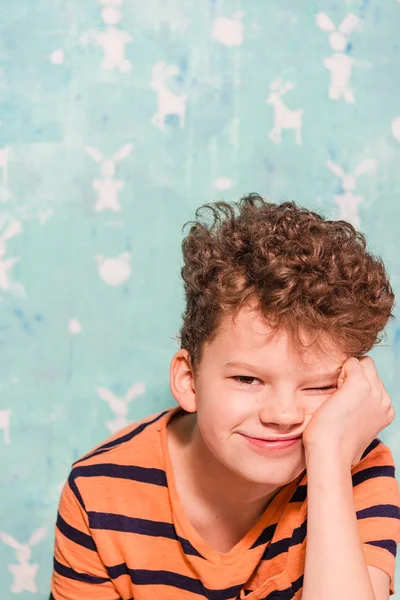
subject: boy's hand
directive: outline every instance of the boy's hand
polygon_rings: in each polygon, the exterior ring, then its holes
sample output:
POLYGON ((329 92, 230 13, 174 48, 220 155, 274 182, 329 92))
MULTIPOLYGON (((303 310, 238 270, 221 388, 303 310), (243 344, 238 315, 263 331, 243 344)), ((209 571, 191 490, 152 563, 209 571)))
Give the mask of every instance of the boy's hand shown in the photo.
POLYGON ((341 459, 350 466, 358 463, 363 453, 379 432, 388 426, 395 419, 395 413, 391 400, 382 382, 378 376, 374 361, 371 357, 367 356, 360 359, 353 357, 347 359, 343 365, 338 381, 338 390, 315 412, 303 433, 303 444, 308 452, 320 452, 326 448, 330 451, 337 452, 341 459))

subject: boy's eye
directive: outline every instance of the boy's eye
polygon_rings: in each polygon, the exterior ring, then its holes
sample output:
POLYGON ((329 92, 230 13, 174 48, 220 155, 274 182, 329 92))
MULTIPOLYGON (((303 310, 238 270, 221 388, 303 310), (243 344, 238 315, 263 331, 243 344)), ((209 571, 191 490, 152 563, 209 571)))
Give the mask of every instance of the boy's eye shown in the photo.
POLYGON ((237 381, 243 385, 251 385, 251 382, 254 381, 261 381, 257 379, 257 378, 249 376, 234 376, 233 379, 237 381))
MULTIPOLYGON (((254 377, 248 376, 234 376, 233 379, 240 383, 242 385, 252 385, 252 382, 260 382, 260 380, 254 377)), ((337 388, 337 386, 332 385, 334 386, 328 386, 320 388, 310 388, 310 390, 321 391, 332 390, 337 388)))
POLYGON ((328 387, 318 388, 312 388, 313 390, 322 391, 333 389, 336 389, 337 386, 326 386, 328 387))

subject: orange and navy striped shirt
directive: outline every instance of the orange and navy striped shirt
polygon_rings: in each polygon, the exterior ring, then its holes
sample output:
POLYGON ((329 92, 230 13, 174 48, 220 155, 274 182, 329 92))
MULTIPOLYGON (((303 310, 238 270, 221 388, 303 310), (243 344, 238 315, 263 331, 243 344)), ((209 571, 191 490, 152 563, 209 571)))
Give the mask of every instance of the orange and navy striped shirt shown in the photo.
MULTIPOLYGON (((255 526, 228 553, 220 553, 208 545, 190 524, 177 493, 167 442, 167 423, 182 409, 178 406, 141 420, 116 433, 72 465, 70 474, 61 494, 55 532, 54 560, 50 600, 198 600, 205 598, 212 600, 245 600, 301 599, 304 573, 307 517, 307 475, 306 470, 295 480, 282 487, 274 497, 255 526)), ((376 437, 365 451, 360 462, 352 468, 353 497, 360 537, 366 563, 381 569, 390 575, 390 595, 395 594, 394 583, 395 560, 400 537, 400 498, 393 457, 389 448, 376 437)))

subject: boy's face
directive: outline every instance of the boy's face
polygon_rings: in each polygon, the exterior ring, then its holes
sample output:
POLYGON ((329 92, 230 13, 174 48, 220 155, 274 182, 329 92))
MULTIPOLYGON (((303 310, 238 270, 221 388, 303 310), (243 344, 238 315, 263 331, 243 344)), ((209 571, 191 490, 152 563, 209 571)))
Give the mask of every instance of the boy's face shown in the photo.
POLYGON ((269 329, 261 314, 243 308, 234 322, 230 316, 225 318, 214 341, 204 347, 197 377, 191 379, 190 391, 176 399, 189 412, 197 412, 197 425, 202 441, 217 460, 238 476, 255 484, 265 484, 272 487, 280 487, 294 480, 306 468, 303 443, 300 442, 284 450, 266 450, 251 443, 246 437, 267 439, 276 437, 298 435, 303 432, 315 411, 335 392, 338 376, 347 356, 330 347, 325 354, 316 357, 311 350, 301 358, 291 351, 286 334, 276 334, 274 338, 268 339, 269 329), (333 388, 328 390, 319 390, 329 386, 333 388))

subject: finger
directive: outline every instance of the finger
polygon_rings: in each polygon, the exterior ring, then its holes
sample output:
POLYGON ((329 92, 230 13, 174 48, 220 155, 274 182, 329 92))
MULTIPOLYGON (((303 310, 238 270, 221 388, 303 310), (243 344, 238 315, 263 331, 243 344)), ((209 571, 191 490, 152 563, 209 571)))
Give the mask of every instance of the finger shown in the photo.
POLYGON ((380 381, 380 386, 382 397, 383 404, 387 407, 388 410, 393 411, 394 411, 394 408, 392 400, 384 385, 383 381, 380 378, 379 383, 380 381))
POLYGON ((363 371, 363 372, 371 387, 371 389, 380 389, 380 380, 374 360, 370 356, 366 356, 358 360, 363 371))

